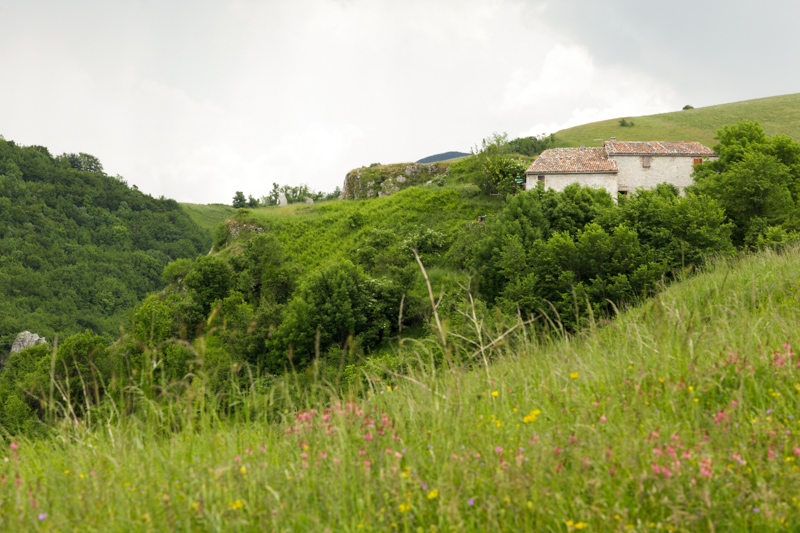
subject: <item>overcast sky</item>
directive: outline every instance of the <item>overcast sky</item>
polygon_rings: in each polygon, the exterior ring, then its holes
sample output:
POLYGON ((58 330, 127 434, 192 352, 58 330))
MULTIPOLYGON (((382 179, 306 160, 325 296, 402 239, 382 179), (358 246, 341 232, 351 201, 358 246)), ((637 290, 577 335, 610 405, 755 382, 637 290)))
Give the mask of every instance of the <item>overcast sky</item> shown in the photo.
POLYGON ((771 0, 762 4, 742 0, 649 2, 642 0, 569 1, 497 0, 290 0, 183 1, 175 0, 0 0, 0 134, 22 145, 46 145, 52 153, 86 152, 98 157, 109 175, 120 175, 146 193, 199 203, 229 203, 237 189, 257 197, 267 194, 273 182, 332 191, 350 169, 375 162, 404 162, 451 150, 466 151, 493 132, 506 132, 512 137, 546 133, 590 121, 678 110, 686 104, 701 106, 800 92, 800 1, 771 0))

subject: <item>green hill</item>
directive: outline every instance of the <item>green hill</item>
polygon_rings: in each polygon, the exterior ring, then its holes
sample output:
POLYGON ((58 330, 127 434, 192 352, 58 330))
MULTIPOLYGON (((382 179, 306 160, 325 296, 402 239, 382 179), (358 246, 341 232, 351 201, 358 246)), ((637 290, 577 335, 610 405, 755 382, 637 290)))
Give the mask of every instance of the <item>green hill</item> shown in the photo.
POLYGON ((461 229, 481 215, 491 214, 502 209, 503 200, 478 195, 475 187, 451 187, 423 186, 404 189, 390 196, 361 201, 331 201, 312 204, 297 203, 282 207, 269 207, 239 210, 226 231, 218 232, 215 248, 219 250, 236 242, 245 243, 251 234, 237 232, 237 239, 232 238, 231 231, 243 224, 252 223, 274 235, 290 255, 308 271, 322 264, 353 256, 374 231, 390 231, 396 238, 418 230, 429 230, 440 232, 449 239, 461 229))
POLYGON ((54 157, 42 146, 18 146, 12 141, 0 140, 0 355, 5 355, 19 331, 28 330, 51 339, 56 333, 63 337, 87 329, 110 338, 118 337, 120 324, 127 320, 129 310, 150 292, 163 288, 161 273, 168 263, 179 258, 192 258, 208 249, 210 240, 173 200, 154 198, 128 186, 124 181, 104 174, 99 160, 86 154, 66 154, 54 157))
POLYGON ((783 134, 800 140, 800 93, 744 101, 660 114, 636 117, 623 117, 573 127, 556 132, 556 145, 562 147, 578 146, 583 143, 587 146, 600 146, 602 142, 595 139, 607 140, 611 137, 615 137, 619 140, 640 141, 656 140, 663 141, 695 141, 711 147, 717 143, 714 139, 717 129, 741 121, 758 121, 768 135, 783 134), (634 127, 621 127, 618 121, 623 118, 634 123, 634 127))

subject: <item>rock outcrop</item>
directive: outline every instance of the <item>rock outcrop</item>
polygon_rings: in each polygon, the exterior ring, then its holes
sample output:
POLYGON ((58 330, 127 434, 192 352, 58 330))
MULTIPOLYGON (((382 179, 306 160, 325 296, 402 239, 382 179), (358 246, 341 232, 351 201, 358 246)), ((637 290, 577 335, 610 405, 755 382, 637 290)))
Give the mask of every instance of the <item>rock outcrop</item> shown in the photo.
POLYGON ((436 163, 432 164, 404 163, 403 164, 377 165, 355 169, 348 173, 345 180, 341 199, 359 199, 385 196, 411 186, 424 184, 436 177, 448 173, 448 164, 436 163))
POLYGON ((30 347, 46 343, 46 339, 34 333, 28 331, 24 331, 18 335, 13 343, 9 355, 21 352, 23 350, 30 347))
MULTIPOLYGON (((8 355, 9 356, 13 354, 18 353, 27 348, 41 344, 45 344, 47 340, 43 337, 38 336, 40 335, 28 331, 24 331, 17 336, 13 343, 10 351, 8 355)), ((8 357, 0 353, 0 369, 5 363, 8 357)))

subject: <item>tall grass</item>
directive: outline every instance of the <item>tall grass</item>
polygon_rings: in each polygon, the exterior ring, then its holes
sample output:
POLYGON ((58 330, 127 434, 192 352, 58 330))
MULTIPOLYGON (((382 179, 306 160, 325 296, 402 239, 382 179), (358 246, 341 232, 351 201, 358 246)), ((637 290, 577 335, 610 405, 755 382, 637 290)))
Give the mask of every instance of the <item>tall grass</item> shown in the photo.
MULTIPOLYGON (((718 261, 701 274, 665 289, 658 297, 575 336, 543 336, 526 326, 496 343, 497 334, 482 330, 482 351, 468 363, 433 364, 442 346, 412 340, 407 374, 362 367, 363 377, 344 392, 321 380, 315 365, 304 375, 289 375, 264 391, 242 390, 234 414, 224 417, 202 391, 202 379, 196 379, 180 399, 167 405, 143 399, 137 415, 95 414, 94 424, 64 418, 49 440, 16 440, 0 465, 0 530, 162 531, 167 530, 343 531, 672 531, 800 529, 798 411, 798 357, 792 352, 800 322, 800 248, 785 251, 718 261), (295 382, 315 383, 299 395, 295 382)), ((473 345, 448 334, 449 352, 472 351, 473 345)))

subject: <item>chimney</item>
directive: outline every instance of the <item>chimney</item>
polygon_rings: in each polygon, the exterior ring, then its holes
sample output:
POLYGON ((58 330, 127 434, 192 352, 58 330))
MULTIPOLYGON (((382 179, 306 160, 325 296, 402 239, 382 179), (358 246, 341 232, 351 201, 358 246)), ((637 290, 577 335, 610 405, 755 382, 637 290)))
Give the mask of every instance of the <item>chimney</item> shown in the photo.
POLYGON ((616 138, 614 137, 610 137, 610 142, 615 142, 616 140, 616 138))

